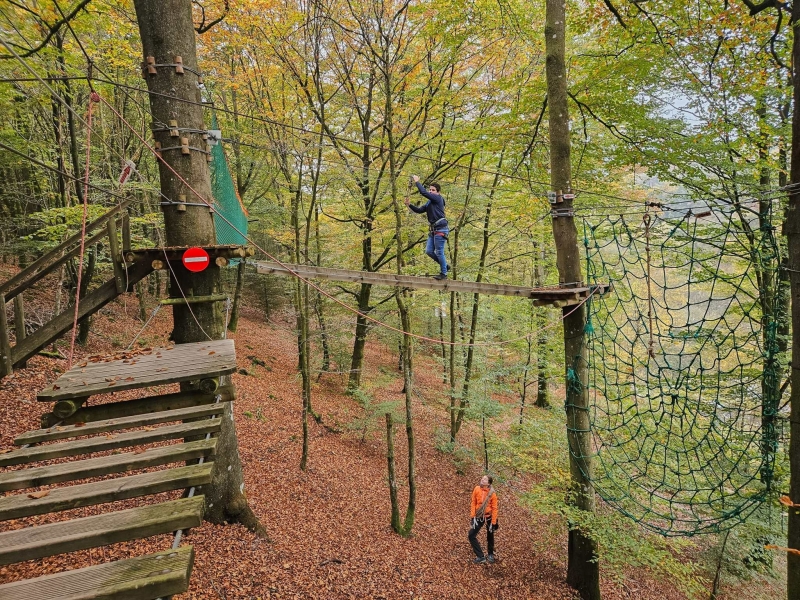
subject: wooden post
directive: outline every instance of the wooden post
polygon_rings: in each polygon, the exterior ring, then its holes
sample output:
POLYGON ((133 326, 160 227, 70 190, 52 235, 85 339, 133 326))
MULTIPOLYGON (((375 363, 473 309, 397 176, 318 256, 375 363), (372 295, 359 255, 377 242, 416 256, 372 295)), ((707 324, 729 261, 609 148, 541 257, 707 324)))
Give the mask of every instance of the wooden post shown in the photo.
MULTIPOLYGON (((589 410, 587 349, 585 343, 586 305, 563 310, 567 432, 571 481, 570 503, 576 508, 593 514, 595 510, 595 495, 592 482, 591 441, 589 410)), ((558 194, 571 191, 570 135, 569 124, 567 76, 565 64, 566 4, 561 0, 547 0, 545 29, 546 71, 551 167, 551 190, 558 194)), ((570 525, 568 536, 568 560, 567 583, 578 591, 583 600, 600 600, 599 569, 596 541, 578 527, 570 525)), ((572 194, 557 198, 558 217, 553 210, 552 226, 557 255, 557 265, 560 283, 571 286, 582 285, 581 257, 572 209, 572 194)))
POLYGON ((124 210, 122 218, 122 248, 123 254, 128 252, 131 248, 130 213, 126 210, 124 210))
POLYGON ((122 255, 120 251, 116 221, 115 219, 110 219, 107 224, 107 231, 109 239, 109 247, 113 266, 115 283, 117 292, 121 294, 126 291, 126 287, 125 274, 122 265, 122 255))
MULTIPOLYGON (((14 305, 14 314, 16 345, 17 345, 26 338, 24 306, 23 299, 23 294, 21 293, 14 297, 13 301, 14 305)), ((20 368, 27 368, 27 361, 22 361, 19 365, 20 368)))
POLYGON ((0 377, 11 375, 13 373, 11 353, 8 328, 6 317, 6 302, 4 294, 0 294, 0 377))

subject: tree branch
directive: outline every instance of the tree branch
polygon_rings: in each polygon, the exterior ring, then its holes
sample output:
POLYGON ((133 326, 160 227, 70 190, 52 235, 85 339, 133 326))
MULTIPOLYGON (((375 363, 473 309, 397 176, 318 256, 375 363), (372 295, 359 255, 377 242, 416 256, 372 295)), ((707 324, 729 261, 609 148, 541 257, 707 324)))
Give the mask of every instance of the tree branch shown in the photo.
MULTIPOLYGON (((57 21, 51 25, 41 19, 42 23, 49 31, 44 39, 39 45, 24 52, 19 53, 20 58, 26 58, 36 53, 46 46, 50 40, 60 29, 63 26, 76 16, 91 0, 81 0, 65 17, 57 21)), ((17 58, 12 54, 0 55, 0 59, 10 59, 17 58)))
POLYGON ((616 18, 619 23, 623 28, 627 29, 627 26, 622 18, 622 17, 614 5, 608 0, 603 0, 605 5, 616 18))

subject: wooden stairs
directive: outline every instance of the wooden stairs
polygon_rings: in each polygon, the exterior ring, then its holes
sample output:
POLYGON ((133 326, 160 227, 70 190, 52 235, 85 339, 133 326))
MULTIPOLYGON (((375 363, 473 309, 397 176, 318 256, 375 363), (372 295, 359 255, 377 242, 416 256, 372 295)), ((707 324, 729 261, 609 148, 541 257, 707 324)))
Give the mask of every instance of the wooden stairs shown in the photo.
MULTIPOLYGON (((97 514, 20 528, 18 521, 0 535, 0 566, 186 530, 201 524, 205 507, 203 495, 197 495, 211 480, 217 433, 221 427, 221 416, 234 394, 230 386, 217 387, 218 377, 235 371, 235 349, 230 339, 137 352, 135 358, 116 356, 79 363, 38 395, 42 402, 74 402, 74 411, 56 425, 21 434, 13 441, 17 448, 0 453, 0 519, 0 523, 79 508, 103 505, 97 514), (197 391, 143 397, 133 400, 85 406, 89 395, 187 381, 197 382, 197 391), (152 495, 183 489, 183 497, 157 502, 152 495), (112 504, 135 498, 139 499, 132 508, 112 504), (86 455, 109 450, 115 451, 101 456, 86 455), (122 369, 126 380, 116 378, 122 369), (25 465, 24 469, 9 469, 16 465, 25 465)), ((0 585, 0 600, 156 599, 187 591, 195 553, 192 546, 180 546, 177 534, 172 549, 0 585)))
MULTIPOLYGON (((69 306, 28 336, 26 326, 23 292, 80 253, 81 234, 77 233, 55 248, 46 253, 12 278, 0 284, 0 378, 11 374, 16 367, 24 367, 27 360, 72 328, 74 316, 74 305, 69 306), (14 302, 14 320, 15 342, 12 346, 10 340, 5 308, 8 301, 14 302)), ((85 248, 98 243, 107 237, 113 265, 113 278, 80 299, 78 320, 93 314, 122 293, 132 290, 133 285, 149 274, 153 269, 150 261, 142 260, 126 265, 123 259, 123 251, 130 248, 130 230, 127 209, 132 200, 125 200, 86 226, 85 248), (122 232, 122 244, 119 238, 120 227, 122 232)))

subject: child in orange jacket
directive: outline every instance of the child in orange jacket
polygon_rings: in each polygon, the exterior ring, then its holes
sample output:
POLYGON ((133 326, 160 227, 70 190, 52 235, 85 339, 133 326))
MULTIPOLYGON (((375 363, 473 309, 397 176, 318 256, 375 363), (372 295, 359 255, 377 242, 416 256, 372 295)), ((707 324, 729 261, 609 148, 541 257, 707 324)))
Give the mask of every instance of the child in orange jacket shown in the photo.
POLYGON ((476 555, 474 564, 495 563, 494 550, 494 534, 498 527, 497 523, 498 515, 498 501, 496 493, 491 486, 493 478, 489 476, 482 476, 479 485, 474 488, 471 499, 471 526, 468 536, 469 541, 476 555), (487 555, 485 556, 476 536, 485 523, 487 527, 487 555))

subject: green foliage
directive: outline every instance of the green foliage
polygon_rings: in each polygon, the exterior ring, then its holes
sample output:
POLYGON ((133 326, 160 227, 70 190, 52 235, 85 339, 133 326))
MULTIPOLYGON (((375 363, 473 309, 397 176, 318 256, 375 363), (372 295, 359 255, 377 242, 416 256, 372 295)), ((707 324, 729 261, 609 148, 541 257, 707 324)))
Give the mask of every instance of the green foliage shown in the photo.
POLYGON ((456 471, 460 475, 465 475, 470 467, 475 463, 475 455, 472 450, 456 441, 452 441, 450 437, 449 429, 437 425, 434 431, 434 447, 441 453, 450 455, 456 471))
POLYGON ((385 414, 392 413, 394 423, 404 422, 405 416, 400 403, 396 401, 376 401, 370 393, 361 389, 352 389, 351 394, 361 410, 361 414, 346 424, 347 429, 360 434, 360 442, 365 443, 368 435, 379 429, 384 422, 385 414))

